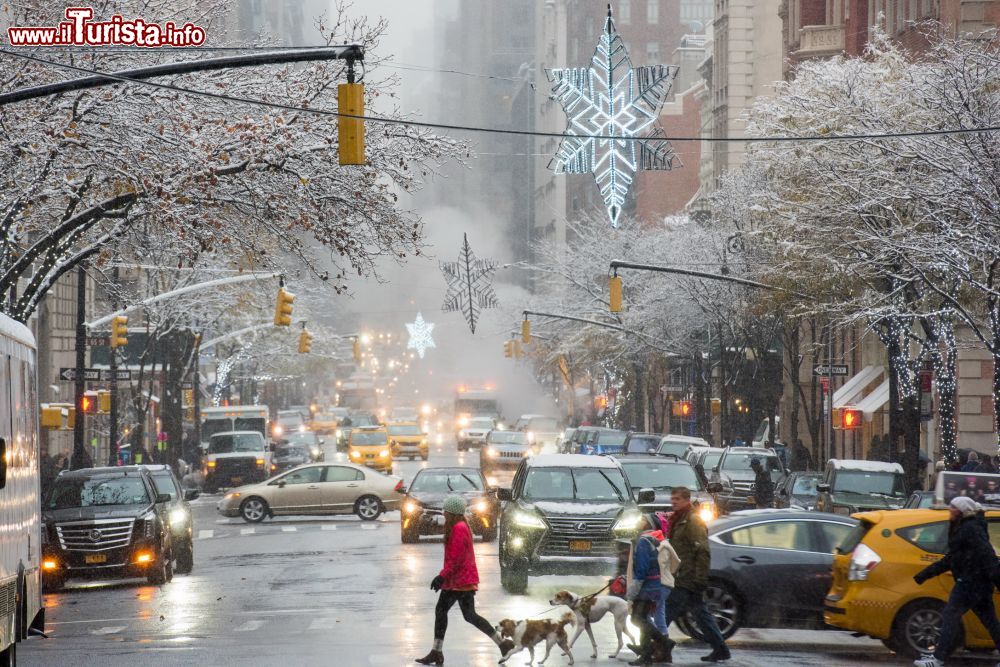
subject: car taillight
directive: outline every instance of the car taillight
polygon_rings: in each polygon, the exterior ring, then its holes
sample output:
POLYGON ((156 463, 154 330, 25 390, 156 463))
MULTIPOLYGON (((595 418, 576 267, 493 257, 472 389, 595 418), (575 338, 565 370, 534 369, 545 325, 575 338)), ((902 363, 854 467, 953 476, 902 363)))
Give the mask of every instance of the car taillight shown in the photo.
POLYGON ((852 552, 850 564, 847 577, 849 581, 862 581, 867 580, 869 574, 882 560, 880 556, 873 550, 869 547, 863 544, 858 544, 852 552))

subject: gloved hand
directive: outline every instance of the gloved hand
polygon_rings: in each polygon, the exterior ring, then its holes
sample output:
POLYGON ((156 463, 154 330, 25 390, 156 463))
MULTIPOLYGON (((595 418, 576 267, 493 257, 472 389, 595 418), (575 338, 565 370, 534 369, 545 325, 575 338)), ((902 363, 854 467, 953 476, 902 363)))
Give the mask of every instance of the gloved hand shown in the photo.
POLYGON ((916 584, 921 585, 926 581, 928 577, 922 572, 920 572, 913 576, 913 579, 916 584))
POLYGON ((430 589, 436 592, 440 591, 444 581, 442 575, 435 576, 430 585, 430 589))

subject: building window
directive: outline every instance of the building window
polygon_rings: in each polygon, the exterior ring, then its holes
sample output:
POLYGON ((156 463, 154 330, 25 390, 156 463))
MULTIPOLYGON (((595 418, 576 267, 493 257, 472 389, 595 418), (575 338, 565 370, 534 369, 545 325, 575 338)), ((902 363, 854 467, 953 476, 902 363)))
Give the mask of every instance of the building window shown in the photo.
POLYGON ((618 11, 619 23, 623 24, 629 24, 631 21, 631 4, 630 0, 619 0, 618 11))
POLYGON ((646 46, 646 64, 651 65, 659 63, 660 57, 660 46, 659 42, 649 42, 646 46))
POLYGON ((647 0, 647 24, 658 24, 659 20, 659 0, 647 0))

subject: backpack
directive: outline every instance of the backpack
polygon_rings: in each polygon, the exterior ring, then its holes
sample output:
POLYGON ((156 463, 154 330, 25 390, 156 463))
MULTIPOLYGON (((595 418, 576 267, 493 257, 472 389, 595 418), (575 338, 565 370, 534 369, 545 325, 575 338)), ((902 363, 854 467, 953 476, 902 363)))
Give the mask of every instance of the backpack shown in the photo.
POLYGON ((673 588, 675 583, 674 576, 679 568, 681 560, 667 538, 659 543, 657 550, 657 559, 659 566, 661 583, 665 586, 673 588))

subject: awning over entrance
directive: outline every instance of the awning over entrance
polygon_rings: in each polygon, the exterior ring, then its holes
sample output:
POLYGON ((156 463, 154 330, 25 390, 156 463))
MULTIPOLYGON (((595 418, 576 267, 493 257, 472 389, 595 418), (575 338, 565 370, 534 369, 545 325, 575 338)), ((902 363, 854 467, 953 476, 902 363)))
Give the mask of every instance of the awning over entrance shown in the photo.
MULTIPOLYGON (((860 401, 866 387, 883 375, 885 371, 884 366, 867 366, 834 392, 833 401, 833 407, 838 408, 857 405, 860 401)), ((869 396, 879 393, 881 386, 869 396)), ((888 399, 888 393, 885 399, 879 406, 883 405, 888 399)), ((888 387, 888 383, 884 382, 885 386, 888 387)))
POLYGON ((866 421, 871 421, 874 413, 886 404, 889 400, 889 380, 885 379, 876 389, 866 396, 855 406, 863 412, 866 421))

